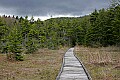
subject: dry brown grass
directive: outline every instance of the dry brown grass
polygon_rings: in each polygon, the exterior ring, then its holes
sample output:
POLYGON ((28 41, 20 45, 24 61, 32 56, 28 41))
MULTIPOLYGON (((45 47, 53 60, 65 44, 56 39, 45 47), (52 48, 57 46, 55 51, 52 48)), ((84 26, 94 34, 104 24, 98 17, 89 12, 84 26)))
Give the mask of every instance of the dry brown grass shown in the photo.
POLYGON ((64 54, 67 49, 68 48, 63 48, 65 49, 55 50, 41 49, 37 52, 33 54, 28 54, 24 55, 25 59, 24 61, 19 61, 21 62, 15 61, 7 61, 6 59, 6 55, 4 54, 0 54, 0 80, 55 80, 55 79, 59 72, 60 66, 61 68, 62 58, 64 54))
POLYGON ((91 48, 80 46, 76 46, 75 48, 75 52, 76 54, 79 58, 84 64, 91 76, 93 80, 120 80, 120 47, 113 47, 115 46, 107 47, 95 48, 91 48))

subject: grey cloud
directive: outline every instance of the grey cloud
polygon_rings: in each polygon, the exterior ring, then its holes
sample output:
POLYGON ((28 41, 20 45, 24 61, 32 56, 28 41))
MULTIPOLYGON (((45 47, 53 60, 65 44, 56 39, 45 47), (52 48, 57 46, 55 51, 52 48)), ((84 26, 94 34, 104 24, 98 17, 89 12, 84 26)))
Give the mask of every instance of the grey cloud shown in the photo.
POLYGON ((46 16, 48 14, 55 15, 53 14, 57 15, 55 14, 62 15, 68 14, 75 15, 80 15, 87 14, 92 11, 96 8, 96 9, 105 8, 109 6, 109 0, 1 0, 0 2, 0 12, 4 11, 2 12, 5 13, 9 14, 22 15, 27 15, 42 16, 46 16), (6 10, 2 10, 1 8, 5 9, 6 10), (7 10, 9 11, 6 11, 7 10))

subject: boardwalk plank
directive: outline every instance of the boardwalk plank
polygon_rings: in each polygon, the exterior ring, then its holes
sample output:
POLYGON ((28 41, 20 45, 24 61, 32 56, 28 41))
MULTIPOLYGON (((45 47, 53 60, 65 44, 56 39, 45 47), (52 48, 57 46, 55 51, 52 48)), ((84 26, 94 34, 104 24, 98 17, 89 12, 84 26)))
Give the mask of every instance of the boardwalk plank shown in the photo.
POLYGON ((87 75, 85 71, 86 70, 84 70, 82 65, 74 55, 73 52, 74 48, 70 48, 66 53, 64 57, 64 61, 61 73, 60 74, 57 78, 57 80, 89 80, 87 75))

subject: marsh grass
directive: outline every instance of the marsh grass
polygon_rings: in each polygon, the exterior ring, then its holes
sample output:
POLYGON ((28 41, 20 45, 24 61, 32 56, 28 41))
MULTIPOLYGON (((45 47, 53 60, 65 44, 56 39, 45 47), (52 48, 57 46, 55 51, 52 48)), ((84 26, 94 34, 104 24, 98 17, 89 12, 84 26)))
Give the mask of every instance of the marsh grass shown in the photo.
POLYGON ((64 49, 57 50, 41 49, 40 49, 36 52, 32 54, 26 54, 24 55, 25 59, 24 61, 9 61, 6 59, 6 55, 4 54, 0 54, 0 80, 55 80, 55 79, 59 72, 61 66, 62 60, 62 58, 64 54, 67 49, 68 48, 62 48, 64 49))
POLYGON ((83 63, 87 69, 91 76, 93 80, 120 80, 120 47, 111 46, 107 47, 93 48, 80 46, 76 46, 75 48, 75 52, 76 54, 83 63))

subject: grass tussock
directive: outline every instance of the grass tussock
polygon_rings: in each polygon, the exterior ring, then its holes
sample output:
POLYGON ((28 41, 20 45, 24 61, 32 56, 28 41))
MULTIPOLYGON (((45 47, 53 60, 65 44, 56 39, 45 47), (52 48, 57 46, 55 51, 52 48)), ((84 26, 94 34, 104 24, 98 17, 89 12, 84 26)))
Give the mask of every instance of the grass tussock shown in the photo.
POLYGON ((62 58, 64 54, 67 49, 68 48, 63 48, 65 49, 56 50, 40 49, 36 52, 32 54, 26 54, 24 55, 25 59, 24 61, 9 61, 6 59, 6 55, 4 54, 0 54, 0 80, 55 80, 55 79, 59 72, 60 66, 61 68, 62 58))
POLYGON ((93 48, 80 46, 76 46, 75 48, 75 52, 76 54, 83 63, 87 69, 91 76, 93 80, 120 80, 120 47, 117 47, 113 46, 107 47, 93 48))

